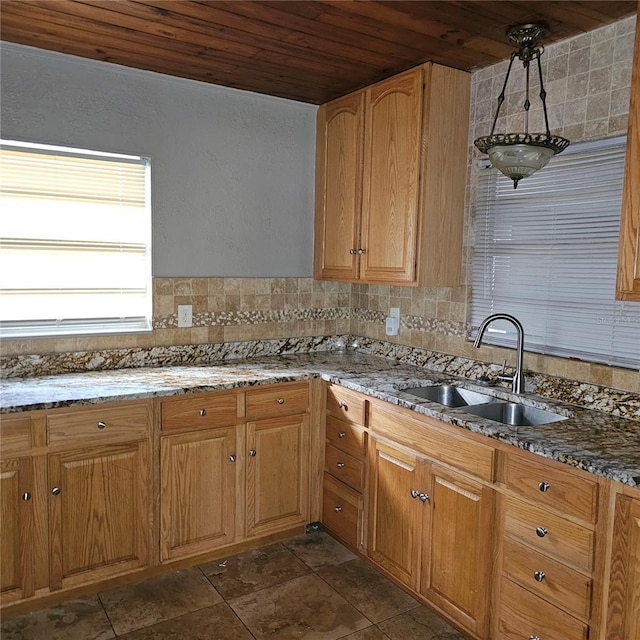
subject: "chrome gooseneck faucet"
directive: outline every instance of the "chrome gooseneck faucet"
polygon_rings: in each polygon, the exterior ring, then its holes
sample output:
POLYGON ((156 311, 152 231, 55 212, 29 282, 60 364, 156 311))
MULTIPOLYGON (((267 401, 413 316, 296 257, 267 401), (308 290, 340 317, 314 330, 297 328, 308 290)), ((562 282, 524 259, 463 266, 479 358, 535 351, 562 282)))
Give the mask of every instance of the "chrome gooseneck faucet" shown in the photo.
POLYGON ((505 377, 501 377, 501 379, 512 381, 512 392, 518 394, 522 393, 524 386, 524 377, 522 369, 523 363, 524 337, 524 332, 523 327, 519 320, 513 316, 506 314, 497 313, 489 316, 484 319, 480 325, 474 343, 474 347, 479 348, 481 344, 484 333, 489 324, 496 320, 505 320, 511 322, 515 327, 517 331, 517 352, 516 369, 513 376, 505 377))

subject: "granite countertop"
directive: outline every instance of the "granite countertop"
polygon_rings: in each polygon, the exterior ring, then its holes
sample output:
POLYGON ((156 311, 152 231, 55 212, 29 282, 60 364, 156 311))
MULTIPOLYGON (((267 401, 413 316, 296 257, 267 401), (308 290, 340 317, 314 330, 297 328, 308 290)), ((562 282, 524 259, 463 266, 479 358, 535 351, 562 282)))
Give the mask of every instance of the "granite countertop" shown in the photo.
POLYGON ((410 395, 404 389, 432 384, 453 383, 507 400, 515 398, 507 389, 481 387, 465 379, 375 356, 351 352, 341 353, 326 352, 304 355, 277 356, 223 362, 208 366, 181 366, 116 370, 3 380, 0 387, 0 414, 155 397, 310 379, 318 377, 368 395, 567 464, 640 489, 640 421, 624 418, 531 394, 517 396, 520 403, 553 411, 566 417, 563 421, 531 427, 513 427, 464 413, 464 408, 451 408, 410 395))

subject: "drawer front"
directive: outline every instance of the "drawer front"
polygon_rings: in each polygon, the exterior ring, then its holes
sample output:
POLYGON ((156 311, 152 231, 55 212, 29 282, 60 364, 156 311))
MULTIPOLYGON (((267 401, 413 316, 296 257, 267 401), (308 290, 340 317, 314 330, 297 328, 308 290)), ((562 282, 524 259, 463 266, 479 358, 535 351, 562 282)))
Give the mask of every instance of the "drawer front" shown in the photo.
POLYGON ((323 512, 322 521, 325 526, 343 540, 354 548, 358 546, 361 516, 363 503, 362 495, 326 474, 323 489, 323 512))
POLYGON ((354 392, 332 384, 327 391, 327 412, 332 415, 348 422, 365 426, 366 399, 354 392))
POLYGON ((554 606, 548 603, 507 579, 503 577, 501 585, 498 630, 498 639, 503 640, 526 640, 537 637, 543 640, 588 640, 588 629, 587 625, 554 606))
POLYGON ((29 417, 23 415, 21 416, 0 416, 0 439, 3 458, 10 455, 22 453, 30 449, 32 444, 31 435, 31 421, 29 417))
POLYGON ((57 413, 47 416, 47 441, 49 445, 100 445, 104 443, 132 441, 147 438, 152 425, 151 404, 145 402, 123 406, 106 406, 99 408, 67 413, 57 413))
POLYGON ((309 402, 308 383, 292 385, 276 385, 260 389, 252 389, 246 392, 246 418, 251 420, 303 413, 308 410, 309 402))
POLYGON ((440 427, 436 421, 426 418, 419 420, 381 407, 372 403, 369 410, 369 420, 372 431, 424 454, 430 458, 458 468, 489 482, 493 482, 495 452, 494 448, 471 439, 463 435, 458 436, 440 427))
POLYGON ((538 553, 527 547, 507 538, 504 545, 503 560, 503 570, 510 579, 536 594, 560 606, 584 620, 588 620, 590 611, 591 593, 591 579, 583 574, 569 568, 557 561, 538 553))
POLYGON ((355 489, 362 490, 364 486, 365 467, 364 462, 334 447, 327 443, 325 457, 325 471, 329 473, 355 489))
POLYGON ((593 531, 544 510, 508 497, 506 501, 505 518, 505 529, 506 533, 530 546, 537 551, 572 565, 586 572, 591 572, 593 565, 594 535, 593 531))
POLYGON ((570 514, 591 522, 595 521, 597 503, 598 481, 584 478, 572 472, 559 469, 543 461, 538 462, 519 455, 508 455, 505 467, 505 483, 508 488, 531 500, 535 504, 545 507, 552 508, 566 514, 570 514))
POLYGON ((167 400, 161 403, 161 427, 163 431, 183 429, 207 429, 233 425, 237 422, 238 410, 238 395, 233 392, 214 392, 194 398, 193 397, 167 400))
POLYGON ((326 437, 329 443, 334 446, 349 453, 355 457, 360 458, 364 458, 366 454, 366 440, 365 431, 359 427, 335 418, 331 416, 327 416, 326 423, 326 437))

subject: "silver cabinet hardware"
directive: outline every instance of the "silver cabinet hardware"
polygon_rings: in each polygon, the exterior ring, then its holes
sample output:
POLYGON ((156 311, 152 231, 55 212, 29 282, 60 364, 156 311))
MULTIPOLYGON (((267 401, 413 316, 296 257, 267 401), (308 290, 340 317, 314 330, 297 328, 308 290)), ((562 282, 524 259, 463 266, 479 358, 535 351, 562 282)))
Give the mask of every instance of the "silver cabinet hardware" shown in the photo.
POLYGON ((249 452, 249 454, 251 457, 255 457, 257 452, 256 451, 255 449, 251 449, 249 452))
POLYGON ((342 431, 338 433, 338 437, 341 439, 345 438, 347 433, 342 431))
POLYGON ((53 487, 51 491, 51 492, 53 495, 57 495, 60 494, 60 490, 61 491, 59 487, 53 487))
POLYGON ((199 415, 201 416, 205 416, 206 414, 206 409, 200 409, 199 411, 199 415))
POLYGON ((31 494, 28 492, 24 492, 22 495, 22 500, 25 501, 29 501, 31 498, 31 494))
POLYGON ((534 577, 536 581, 541 582, 545 579, 545 573, 542 571, 535 571, 534 573, 534 577))
POLYGON ((366 252, 366 250, 361 248, 359 249, 358 250, 358 254, 361 255, 365 254, 366 252))
POLYGON ((424 493, 420 493, 419 497, 422 502, 426 502, 430 500, 430 496, 428 494, 424 493))
POLYGON ((228 456, 230 457, 228 458, 231 463, 235 463, 236 461, 236 455, 233 454, 228 456))
POLYGON ((105 422, 101 421, 100 420, 97 424, 97 428, 99 429, 103 429, 107 426, 105 422))
POLYGON ((428 494, 415 490, 411 490, 410 494, 413 499, 419 498, 422 502, 426 502, 430 500, 430 496, 428 494))
POLYGON ((538 487, 541 492, 547 492, 549 489, 550 488, 550 484, 548 482, 544 482, 544 481, 539 483, 538 487))
POLYGON ((348 410, 348 407, 346 403, 342 401, 339 401, 338 404, 338 408, 348 410))
POLYGON ((355 255, 357 254, 357 250, 354 248, 353 248, 349 250, 349 252, 351 255, 355 255))
POLYGON ((337 466, 338 469, 341 469, 345 467, 345 463, 343 462, 338 462, 336 466, 337 466))
POLYGON ((413 499, 418 498, 420 494, 420 492, 416 490, 411 490, 410 494, 413 499))
POLYGON ((548 532, 548 530, 544 527, 537 527, 536 529, 536 533, 538 537, 542 538, 546 536, 548 532))
POLYGON ((280 398, 282 397, 278 398, 277 399, 277 403, 280 405, 284 404, 284 398, 280 398))
POLYGON ((336 513, 340 513, 342 511, 342 507, 340 506, 336 506, 335 508, 334 506, 334 510, 336 513))
POLYGON ((530 637, 529 635, 529 640, 541 640, 540 636, 535 635, 531 635, 530 637))

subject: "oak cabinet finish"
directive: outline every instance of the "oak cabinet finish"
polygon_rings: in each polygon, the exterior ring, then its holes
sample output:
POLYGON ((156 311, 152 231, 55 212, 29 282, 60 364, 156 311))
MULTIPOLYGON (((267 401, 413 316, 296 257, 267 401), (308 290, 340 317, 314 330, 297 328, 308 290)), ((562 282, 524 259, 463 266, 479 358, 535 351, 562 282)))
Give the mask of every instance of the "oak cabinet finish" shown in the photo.
POLYGON ((466 171, 467 131, 460 123, 468 121, 469 97, 469 77, 466 73, 428 63, 319 107, 317 121, 315 262, 313 275, 318 279, 429 286, 454 286, 460 281, 464 193, 459 181, 466 171), (444 148, 448 162, 441 162, 444 148))
POLYGON ((325 474, 323 484, 323 499, 322 522, 328 529, 353 548, 359 548, 361 535, 361 519, 364 506, 362 493, 352 489, 336 479, 329 474, 325 474))
POLYGON ((235 425, 238 419, 238 395, 234 392, 214 392, 206 394, 198 394, 198 398, 172 399, 161 403, 161 428, 163 432, 184 429, 192 430, 197 429, 207 429, 235 425))

